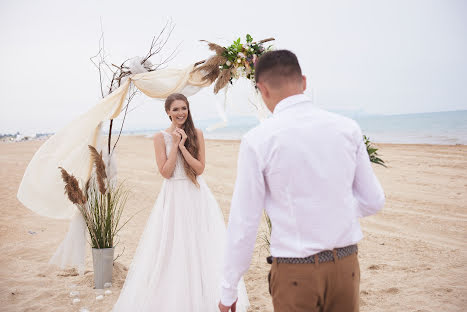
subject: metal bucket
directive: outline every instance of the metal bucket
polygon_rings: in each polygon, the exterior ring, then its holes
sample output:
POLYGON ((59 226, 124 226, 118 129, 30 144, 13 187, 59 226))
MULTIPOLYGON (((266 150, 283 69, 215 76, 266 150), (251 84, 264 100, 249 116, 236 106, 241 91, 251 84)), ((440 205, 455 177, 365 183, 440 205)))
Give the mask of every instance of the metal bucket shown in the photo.
POLYGON ((113 262, 114 256, 114 248, 106 248, 102 249, 92 248, 94 275, 95 289, 103 289, 105 283, 111 283, 112 281, 113 262))

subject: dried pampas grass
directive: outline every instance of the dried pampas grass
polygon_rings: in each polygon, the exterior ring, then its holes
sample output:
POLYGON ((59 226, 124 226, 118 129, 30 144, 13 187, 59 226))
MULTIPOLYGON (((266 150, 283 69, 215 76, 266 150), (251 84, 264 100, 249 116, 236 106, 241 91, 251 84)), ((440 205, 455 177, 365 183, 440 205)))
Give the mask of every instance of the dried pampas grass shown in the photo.
POLYGON ((79 186, 78 180, 74 176, 69 174, 64 168, 60 167, 59 168, 61 171, 61 175, 63 180, 65 184, 65 193, 73 204, 80 205, 86 203, 86 198, 83 193, 80 187, 79 186))
POLYGON ((91 153, 91 158, 95 166, 98 185, 99 185, 99 190, 101 194, 105 194, 106 192, 105 180, 107 177, 105 168, 105 164, 102 158, 102 154, 99 154, 93 146, 89 145, 88 146, 91 153))
POLYGON ((90 154, 95 170, 89 179, 85 184, 83 193, 76 178, 68 173, 64 168, 60 167, 62 178, 65 183, 65 192, 72 203, 76 205, 83 217, 89 231, 92 248, 111 248, 115 246, 115 239, 121 229, 132 217, 121 223, 122 213, 128 199, 129 191, 123 184, 109 183, 106 171, 106 167, 102 157, 102 153, 98 153, 94 147, 89 145, 90 154))

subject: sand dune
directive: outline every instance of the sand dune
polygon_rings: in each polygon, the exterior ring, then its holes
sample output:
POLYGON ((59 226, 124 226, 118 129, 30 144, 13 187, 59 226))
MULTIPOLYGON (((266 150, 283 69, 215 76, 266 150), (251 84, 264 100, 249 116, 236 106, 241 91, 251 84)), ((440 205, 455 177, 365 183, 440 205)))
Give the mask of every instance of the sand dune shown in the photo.
MULTIPOLYGON (((365 237, 360 244, 359 256, 361 267, 361 311, 463 311, 467 309, 467 242, 467 146, 393 145, 379 145, 382 156, 387 162, 389 168, 375 167, 376 172, 383 185, 387 198, 386 206, 380 214, 362 220, 365 237)), ((73 270, 60 271, 47 266, 47 262, 67 231, 68 222, 40 217, 22 206, 16 199, 16 192, 28 162, 42 142, 0 143, 0 305, 2 311, 78 311, 83 305, 91 311, 109 311, 116 300, 146 221, 160 188, 162 179, 156 170, 152 141, 142 137, 122 137, 118 149, 119 175, 131 185, 133 195, 128 205, 124 218, 142 209, 121 233, 121 239, 116 251, 120 255, 114 268, 113 293, 100 302, 95 301, 96 292, 93 288, 92 264, 89 250, 87 257, 87 273, 81 277, 73 270), (72 305, 69 294, 71 290, 79 291, 80 304, 72 305)), ((207 164, 204 176, 227 218, 235 177, 238 142, 207 141, 207 164)), ((245 278, 252 306, 250 311, 273 311, 267 288, 266 276, 269 268, 264 259, 268 254, 259 236, 251 268, 245 278)))

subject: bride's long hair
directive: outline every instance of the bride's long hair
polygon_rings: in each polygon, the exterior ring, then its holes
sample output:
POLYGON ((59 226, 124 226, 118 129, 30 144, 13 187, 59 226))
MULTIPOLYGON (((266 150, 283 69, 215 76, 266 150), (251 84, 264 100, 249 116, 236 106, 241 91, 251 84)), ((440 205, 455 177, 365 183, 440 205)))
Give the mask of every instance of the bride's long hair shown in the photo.
MULTIPOLYGON (((185 102, 188 109, 188 113, 187 118, 185 122, 182 127, 186 134, 187 138, 184 144, 186 148, 194 158, 199 159, 199 148, 198 139, 195 127, 192 119, 190 107, 188 99, 182 94, 178 93, 173 93, 166 98, 165 104, 165 108, 166 112, 170 111, 171 104, 176 100, 181 100, 185 102)), ((183 157, 185 173, 189 178, 195 185, 199 186, 199 185, 196 179, 197 175, 193 168, 192 168, 183 157)), ((173 119, 169 116, 170 120, 173 119)))

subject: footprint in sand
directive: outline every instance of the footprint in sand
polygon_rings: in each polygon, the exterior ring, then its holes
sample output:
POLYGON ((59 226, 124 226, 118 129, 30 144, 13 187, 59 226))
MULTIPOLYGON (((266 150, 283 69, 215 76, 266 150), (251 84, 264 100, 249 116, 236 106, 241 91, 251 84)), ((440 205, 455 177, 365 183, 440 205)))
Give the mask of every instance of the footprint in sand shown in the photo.
POLYGON ((385 293, 392 294, 396 294, 400 293, 400 290, 398 288, 392 287, 393 288, 389 288, 382 291, 385 293))
POLYGON ((380 270, 385 269, 383 268, 387 266, 384 264, 380 264, 378 265, 371 265, 367 268, 370 270, 380 270))
POLYGON ((77 276, 79 275, 76 269, 68 269, 70 270, 65 270, 57 274, 57 276, 64 277, 77 276))

